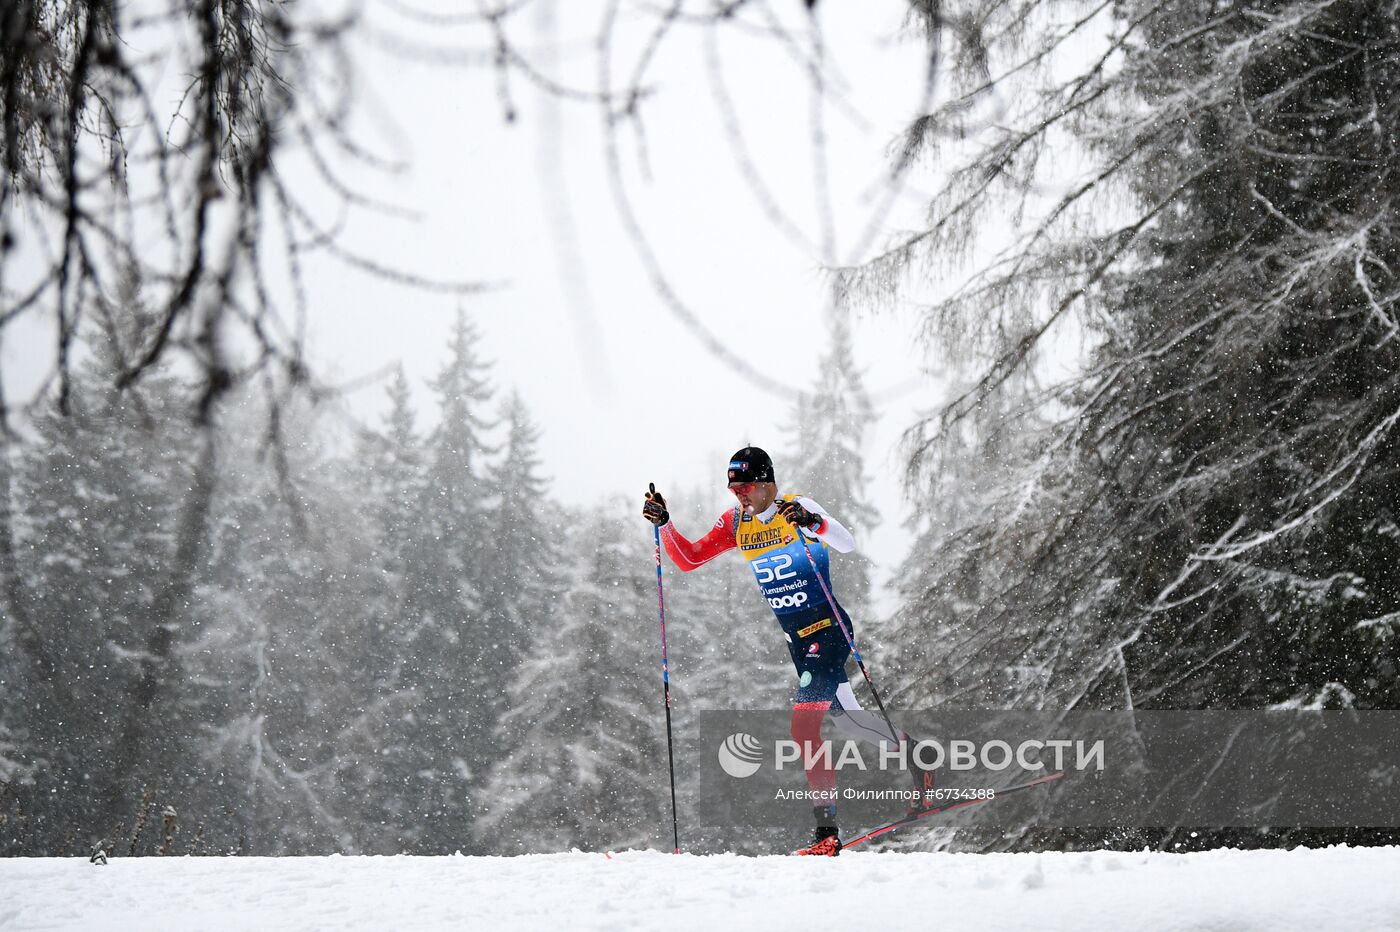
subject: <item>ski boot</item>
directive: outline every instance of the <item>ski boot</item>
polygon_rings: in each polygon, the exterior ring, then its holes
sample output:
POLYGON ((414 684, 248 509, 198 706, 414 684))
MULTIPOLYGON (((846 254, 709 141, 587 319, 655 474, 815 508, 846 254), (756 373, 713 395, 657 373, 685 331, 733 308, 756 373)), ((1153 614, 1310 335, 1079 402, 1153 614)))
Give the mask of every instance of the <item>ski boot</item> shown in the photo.
POLYGON ((842 846, 836 826, 818 826, 814 831, 814 839, 811 845, 797 852, 798 855, 807 856, 838 856, 842 846))

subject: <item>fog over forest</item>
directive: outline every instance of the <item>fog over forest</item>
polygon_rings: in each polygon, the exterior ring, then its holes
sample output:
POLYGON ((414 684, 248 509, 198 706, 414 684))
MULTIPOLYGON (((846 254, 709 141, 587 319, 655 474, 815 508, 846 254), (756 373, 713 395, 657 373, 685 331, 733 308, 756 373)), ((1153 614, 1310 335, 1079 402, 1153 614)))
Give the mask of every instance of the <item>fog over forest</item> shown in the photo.
MULTIPOLYGON (((1400 446, 1400 215, 1400 18, 1394 2, 893 2, 844 9, 814 0, 419 3, 21 0, 0 7, 0 815, 0 854, 502 854, 672 846, 674 798, 689 850, 771 854, 802 832, 709 827, 697 769, 667 751, 700 728, 694 710, 788 710, 799 682, 773 614, 736 554, 692 574, 663 561, 671 726, 663 697, 656 540, 642 513, 645 480, 561 493, 561 474, 657 478, 679 531, 699 538, 731 507, 722 455, 751 441, 772 451, 779 490, 806 494, 855 534, 856 551, 832 554, 832 580, 882 702, 847 668, 866 708, 1083 712, 1400 710, 1400 446), (365 49, 439 76, 437 90, 402 104, 440 108, 443 126, 490 120, 461 166, 538 175, 564 304, 471 261, 471 246, 521 251, 526 219, 461 211, 456 243, 391 198, 414 164, 378 144, 391 120, 365 49), (412 335, 433 310, 445 335, 370 373, 333 356, 335 317, 361 288, 412 335), (851 24, 879 34, 909 71, 880 70, 882 105, 898 124, 861 107, 878 67, 851 24), (524 170, 498 140, 526 127, 558 142, 554 158, 524 170), (696 176, 666 159, 684 151, 729 173, 730 188, 696 176), (683 93, 711 101, 721 132, 708 139, 683 93), (873 155, 839 140, 852 124, 881 141, 873 155), (670 184, 711 208, 701 221, 674 205, 670 184), (592 122, 589 152, 561 127, 581 113, 592 122), (725 266, 726 250, 748 254, 757 271, 725 266), (616 242, 612 266, 582 261, 616 242), (751 119, 756 99, 783 118, 751 119), (892 340, 892 318, 918 336, 892 340), (793 208, 791 185, 816 193, 793 208)), ((1259 847, 1396 841, 1390 827, 1044 827, 915 829, 890 843, 906 850, 1259 847)), ((1263 748, 1261 767, 1292 753, 1285 736, 1263 748)), ((1207 779, 1226 753, 1179 776, 1207 779)), ((448 131, 420 120, 389 135, 448 131)))

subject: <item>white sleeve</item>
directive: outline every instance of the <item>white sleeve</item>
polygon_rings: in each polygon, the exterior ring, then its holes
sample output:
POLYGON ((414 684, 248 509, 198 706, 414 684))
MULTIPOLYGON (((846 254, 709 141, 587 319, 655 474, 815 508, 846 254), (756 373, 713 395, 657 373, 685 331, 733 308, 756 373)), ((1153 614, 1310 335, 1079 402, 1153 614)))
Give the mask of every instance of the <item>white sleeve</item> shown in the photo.
POLYGON ((823 521, 820 531, 815 534, 829 546, 841 553, 849 553, 855 549, 855 540, 851 532, 812 499, 799 495, 795 500, 806 510, 822 517, 823 521))

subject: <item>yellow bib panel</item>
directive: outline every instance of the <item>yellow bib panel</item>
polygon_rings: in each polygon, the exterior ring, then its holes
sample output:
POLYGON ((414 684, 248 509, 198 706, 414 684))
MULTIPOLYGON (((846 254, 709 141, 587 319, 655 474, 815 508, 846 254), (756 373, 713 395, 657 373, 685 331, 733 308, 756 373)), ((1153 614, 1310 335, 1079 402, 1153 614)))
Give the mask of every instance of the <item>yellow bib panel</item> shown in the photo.
MULTIPOLYGON (((830 617, 831 612, 822 589, 822 581, 830 591, 828 547, 821 540, 803 536, 801 531, 779 513, 766 523, 751 515, 741 514, 736 524, 736 545, 751 567, 759 586, 784 629, 792 633, 830 617)), ((791 501, 799 497, 795 494, 782 495, 778 501, 791 501)))

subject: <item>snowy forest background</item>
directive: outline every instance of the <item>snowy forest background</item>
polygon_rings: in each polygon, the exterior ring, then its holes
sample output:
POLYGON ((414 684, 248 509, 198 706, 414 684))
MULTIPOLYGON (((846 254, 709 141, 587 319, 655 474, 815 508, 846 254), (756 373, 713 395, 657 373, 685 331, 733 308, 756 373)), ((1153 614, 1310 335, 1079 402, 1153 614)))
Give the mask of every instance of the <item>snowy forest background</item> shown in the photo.
MULTIPOLYGON (((389 414, 347 440, 342 420, 302 405, 283 412, 286 440, 270 452, 259 408, 229 419, 213 453, 188 415, 197 393, 178 377, 153 373, 127 393, 111 389, 121 332, 86 348, 71 411, 40 416, 6 462, 4 527, 10 564, 0 739, 5 854, 62 854, 105 838, 117 851, 199 853, 492 853, 647 845, 669 818, 661 725, 653 539, 632 498, 572 509, 552 498, 529 412, 482 359, 474 327, 462 312, 432 387, 434 428, 423 430, 402 372, 389 385, 389 414), (195 553, 189 549, 191 513, 203 524, 195 553)), ((688 709, 781 709, 792 677, 766 605, 743 574, 722 572, 668 577, 668 595, 685 619, 669 627, 674 702, 688 709)), ((869 407, 837 341, 824 360, 821 391, 800 402, 805 425, 779 463, 787 484, 837 504, 857 529, 871 518, 860 496, 858 447, 869 407)), ((853 612, 862 609, 869 586, 867 560, 853 556, 834 576, 853 612)), ((698 532, 717 515, 677 509, 676 519, 698 532)), ((128 313, 138 326, 150 319, 133 293, 128 313)), ((674 502, 713 498, 677 488, 674 502)))
MULTIPOLYGON (((50 388, 30 410, 7 413, 0 500, 0 854, 73 854, 104 838, 124 853, 497 853, 666 843, 668 817, 649 534, 631 498, 579 508, 556 500, 538 456, 539 434, 506 373, 490 369, 465 311, 430 385, 433 411, 414 410, 409 379, 392 381, 388 417, 353 429, 275 320, 261 232, 267 223, 310 224, 274 170, 293 138, 352 143, 332 111, 298 122, 316 57, 354 22, 299 23, 273 2, 192 3, 176 16, 192 38, 189 136, 153 144, 145 162, 171 171, 159 247, 136 249, 150 207, 121 157, 124 140, 105 113, 147 106, 115 37, 132 22, 117 4, 9 3, 0 16, 5 168, 3 322, 45 313, 59 323, 61 353, 50 388), (28 238, 49 236, 51 262, 27 280, 18 257, 28 238), (204 249, 206 228, 231 204, 227 238, 204 249)), ((1376 0, 1067 2, 910 3, 907 29, 928 47, 926 104, 892 148, 893 174, 938 178, 920 229, 830 267, 834 297, 818 379, 794 405, 779 474, 863 532, 880 519, 865 500, 861 434, 875 414, 908 422, 908 515, 910 544, 893 613, 861 619, 868 653, 899 707, 1118 709, 1400 708, 1396 624, 1400 621, 1398 217, 1400 9, 1376 0), (924 353, 958 373, 947 395, 876 412, 849 354, 845 315, 912 299, 927 322, 924 353), (1010 241, 989 252, 984 231, 1010 228, 1010 241)), ((701 626, 676 625, 670 635, 677 708, 779 707, 788 674, 766 609, 740 571, 668 576, 669 596, 692 617, 723 620, 723 647, 701 626)), ((1237 831, 969 834, 965 846, 1193 845, 1389 839, 1389 832, 1237 831)), ((735 2, 654 16, 659 28, 753 26, 777 4, 735 2)), ((506 39, 511 5, 481 15, 501 77, 551 82, 506 39)), ((859 619, 869 602, 870 567, 845 560, 837 584, 859 619)), ((620 124, 635 117, 636 96, 603 87, 599 98, 620 124)), ((687 530, 707 527, 714 514, 678 514, 687 530)))

